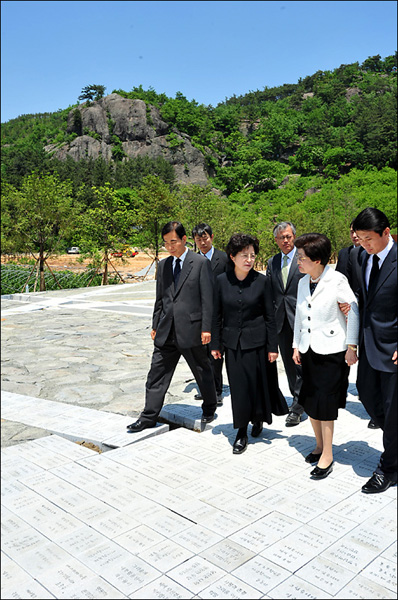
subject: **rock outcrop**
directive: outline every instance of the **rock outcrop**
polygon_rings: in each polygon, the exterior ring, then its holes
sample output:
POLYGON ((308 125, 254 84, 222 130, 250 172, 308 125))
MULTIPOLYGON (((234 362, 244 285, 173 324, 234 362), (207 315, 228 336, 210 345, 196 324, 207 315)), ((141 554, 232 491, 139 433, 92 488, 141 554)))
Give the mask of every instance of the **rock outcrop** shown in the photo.
POLYGON ((157 108, 138 99, 133 100, 124 98, 118 94, 113 93, 97 101, 83 104, 70 111, 68 118, 67 132, 78 134, 72 142, 59 145, 52 144, 45 147, 45 150, 52 153, 54 157, 63 160, 69 155, 76 161, 86 158, 96 159, 101 156, 109 162, 112 158, 115 141, 125 154, 124 160, 141 156, 148 156, 152 158, 162 157, 174 166, 177 182, 204 185, 208 184, 208 175, 203 154, 193 146, 189 136, 180 132, 163 121, 157 108))

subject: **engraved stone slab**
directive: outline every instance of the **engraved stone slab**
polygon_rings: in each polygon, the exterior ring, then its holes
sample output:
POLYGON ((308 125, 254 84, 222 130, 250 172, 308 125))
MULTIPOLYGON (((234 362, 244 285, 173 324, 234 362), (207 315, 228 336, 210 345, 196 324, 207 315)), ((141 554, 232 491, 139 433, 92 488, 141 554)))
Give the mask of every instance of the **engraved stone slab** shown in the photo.
POLYGON ((18 580, 17 591, 16 588, 15 583, 9 586, 2 586, 1 595, 2 599, 27 599, 25 598, 43 600, 56 598, 35 580, 31 577, 28 576, 28 579, 18 580))
POLYGON ((293 575, 286 580, 271 591, 269 593, 270 597, 276 599, 301 599, 299 598, 308 599, 329 599, 333 597, 331 595, 294 575, 293 575))
POLYGON ((296 500, 292 500, 285 502, 277 509, 281 512, 294 518, 304 523, 307 523, 317 516, 323 513, 323 508, 320 507, 310 502, 305 502, 302 497, 301 497, 296 500))
POLYGON ((320 556, 311 561, 296 572, 296 574, 299 578, 304 580, 325 591, 330 595, 335 596, 353 577, 353 572, 320 556))
POLYGON ((234 540, 225 539, 205 550, 199 555, 219 567, 229 572, 246 562, 254 556, 253 552, 233 541, 234 540))
POLYGON ((139 526, 121 535, 117 536, 114 540, 115 542, 133 554, 138 554, 148 549, 165 540, 166 538, 157 532, 144 525, 139 525, 139 526))
POLYGON ((216 533, 224 537, 228 537, 240 529, 247 525, 247 522, 240 518, 226 513, 221 511, 216 511, 207 517, 205 526, 207 527, 216 533))
POLYGON ((382 553, 382 557, 388 560, 392 561, 397 562, 397 542, 395 542, 388 548, 382 553))
POLYGON ((378 551, 365 546, 353 539, 346 538, 338 541, 325 551, 322 555, 325 558, 343 566, 351 570, 355 573, 362 571, 364 567, 368 565, 377 556, 378 551))
POLYGON ((192 523, 188 520, 166 509, 152 518, 148 518, 147 524, 148 526, 167 538, 169 538, 190 527, 192 523))
POLYGON ((231 599, 236 599, 238 600, 248 598, 246 599, 254 600, 263 596, 260 591, 255 589, 246 583, 229 574, 224 577, 204 590, 199 595, 200 598, 206 599, 210 598, 231 599))
POLYGON ((170 571, 168 575, 171 579, 183 586, 195 594, 197 594, 210 585, 225 575, 225 572, 202 558, 197 556, 190 559, 181 565, 170 571))
POLYGON ((104 539, 99 545, 87 547, 84 552, 80 553, 79 560, 99 575, 104 577, 108 580, 105 576, 114 566, 122 563, 129 564, 131 557, 130 553, 111 540, 104 539))
POLYGON ((2 507, 1 512, 1 535, 5 537, 9 536, 10 537, 14 536, 18 532, 26 530, 30 527, 27 523, 20 518, 15 515, 10 511, 4 507, 2 507))
POLYGON ((378 557, 367 567, 366 567, 361 574, 366 578, 392 591, 396 592, 397 584, 397 564, 382 557, 378 557))
POLYGON ((81 586, 85 586, 93 575, 92 571, 77 560, 69 556, 64 560, 58 562, 56 566, 47 570, 40 574, 40 581, 56 598, 65 597, 69 598, 70 597, 68 592, 70 587, 81 586))
POLYGON ((282 540, 271 545, 261 552, 261 555, 281 566, 283 566, 293 573, 316 556, 325 548, 332 544, 335 538, 306 525, 296 530, 282 540))
POLYGON ((165 540, 140 553, 139 557, 162 572, 165 573, 193 556, 192 552, 181 546, 174 541, 170 540, 165 540))
POLYGON ((310 522, 310 525, 326 533, 339 538, 346 534, 355 527, 355 522, 350 521, 342 516, 329 512, 325 512, 310 522))
POLYGON ((349 599, 353 598, 358 599, 369 599, 369 598, 377 600, 382 599, 396 599, 396 592, 391 591, 366 578, 361 575, 357 575, 354 579, 337 594, 334 598, 343 599, 349 599))
POLYGON ((166 576, 161 576, 153 582, 141 588, 128 597, 132 599, 140 599, 144 600, 151 599, 164 599, 166 598, 170 600, 175 599, 189 599, 193 598, 193 593, 183 587, 166 576))
POLYGON ((371 516, 377 513, 390 502, 390 499, 386 497, 383 498, 381 494, 366 495, 364 499, 362 492, 358 492, 340 503, 330 508, 331 511, 340 514, 344 515, 347 519, 351 519, 359 524, 371 516))
POLYGON ((287 570, 282 568, 260 556, 256 556, 235 570, 232 574, 245 582, 250 582, 250 584, 264 594, 276 586, 284 580, 288 578, 290 574, 287 570))
POLYGON ((80 600, 87 599, 110 599, 108 600, 124 599, 128 597, 100 577, 96 576, 85 580, 76 585, 68 586, 66 596, 62 596, 71 599, 76 599, 80 600))
POLYGON ((21 552, 16 559, 21 566, 30 574, 35 578, 43 582, 43 578, 44 574, 54 569, 63 564, 67 564, 71 557, 68 553, 52 542, 47 542, 27 552, 21 552))
POLYGON ((74 556, 78 556, 89 548, 91 548, 98 545, 104 541, 104 536, 99 533, 90 527, 89 526, 80 524, 80 528, 71 532, 68 531, 64 532, 64 536, 60 537, 56 540, 58 545, 74 556))
POLYGON ((290 533, 302 526, 300 522, 287 516, 277 512, 272 512, 258 521, 242 529, 231 536, 231 539, 254 552, 258 553, 265 549, 269 545, 279 541, 290 533))
POLYGON ((161 573, 136 556, 130 555, 130 558, 125 562, 116 564, 105 572, 103 573, 103 577, 124 594, 129 595, 155 580, 161 576, 161 573))
POLYGON ((17 532, 11 536, 7 536, 2 539, 2 550, 10 557, 19 562, 20 556, 24 553, 41 548, 47 545, 48 539, 42 534, 30 527, 28 529, 17 532))
POLYGON ((182 546, 194 553, 197 554, 222 540, 221 536, 200 525, 193 525, 187 529, 186 529, 173 537, 173 540, 182 546))

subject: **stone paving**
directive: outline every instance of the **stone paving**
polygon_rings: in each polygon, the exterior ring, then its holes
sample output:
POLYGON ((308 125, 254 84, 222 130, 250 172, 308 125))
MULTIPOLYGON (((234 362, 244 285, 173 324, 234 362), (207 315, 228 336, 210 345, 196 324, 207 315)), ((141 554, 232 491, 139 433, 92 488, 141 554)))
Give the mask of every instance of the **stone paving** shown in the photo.
MULTIPOLYGON (((232 455, 233 431, 229 389, 225 385, 224 406, 218 409, 216 420, 199 433, 200 403, 194 400, 196 385, 183 360, 179 364, 162 412, 163 420, 183 427, 162 424, 138 434, 127 434, 124 426, 138 415, 144 400, 144 386, 153 347, 149 335, 154 294, 154 282, 33 294, 2 299, 2 598, 396 598, 396 486, 376 496, 363 495, 360 489, 375 468, 382 445, 381 431, 367 429, 368 417, 357 397, 354 368, 351 373, 347 407, 336 422, 334 472, 324 481, 311 481, 303 456, 313 448, 313 436, 308 418, 295 428, 284 427, 284 417, 276 417, 259 438, 251 438, 247 452, 240 456, 232 455), (81 444, 91 442, 101 453, 81 444)), ((282 366, 278 363, 281 390, 289 394, 282 366)))

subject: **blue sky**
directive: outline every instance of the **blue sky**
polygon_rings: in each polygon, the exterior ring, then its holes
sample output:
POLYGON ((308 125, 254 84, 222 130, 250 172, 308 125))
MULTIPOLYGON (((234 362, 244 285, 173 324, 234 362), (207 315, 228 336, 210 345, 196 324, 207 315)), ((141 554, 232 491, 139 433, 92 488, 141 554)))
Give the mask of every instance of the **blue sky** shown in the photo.
POLYGON ((189 100, 213 106, 231 96, 297 81, 320 70, 332 70, 343 64, 362 62, 369 56, 379 54, 384 58, 396 51, 397 6, 395 1, 205 1, 28 1, 6 0, 1 3, 1 121, 5 122, 22 114, 51 112, 66 108, 75 103, 84 86, 94 84, 106 85, 106 95, 117 89, 131 90, 135 86, 151 87, 172 97, 180 90, 189 100))

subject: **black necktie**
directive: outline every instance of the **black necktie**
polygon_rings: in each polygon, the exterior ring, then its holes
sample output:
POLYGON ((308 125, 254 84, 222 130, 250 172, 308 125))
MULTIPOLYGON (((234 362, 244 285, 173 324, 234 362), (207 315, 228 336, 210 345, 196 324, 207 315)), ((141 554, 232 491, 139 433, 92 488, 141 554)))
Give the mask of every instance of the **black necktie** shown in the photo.
POLYGON ((173 274, 175 288, 177 287, 179 278, 181 271, 181 261, 178 257, 176 260, 176 261, 173 274))
POLYGON ((378 264, 380 259, 379 258, 376 254, 373 255, 373 259, 372 268, 370 274, 368 288, 368 293, 369 295, 376 285, 379 274, 379 268, 378 264))

